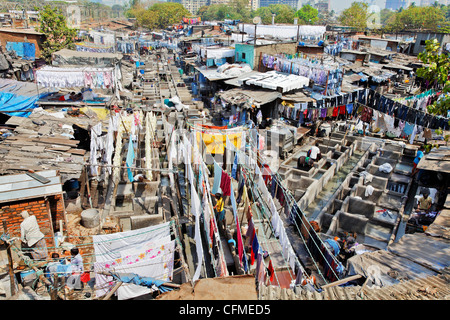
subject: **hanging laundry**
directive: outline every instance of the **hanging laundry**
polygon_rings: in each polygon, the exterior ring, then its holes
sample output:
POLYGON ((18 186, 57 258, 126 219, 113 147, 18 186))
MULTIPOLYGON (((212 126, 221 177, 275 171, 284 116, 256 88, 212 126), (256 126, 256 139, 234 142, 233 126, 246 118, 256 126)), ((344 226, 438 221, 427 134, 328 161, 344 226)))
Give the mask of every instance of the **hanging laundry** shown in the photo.
POLYGON ((126 162, 128 177, 129 181, 132 182, 134 181, 133 174, 131 168, 133 165, 135 157, 134 146, 133 141, 130 137, 129 142, 128 149, 127 153, 126 162))
POLYGON ((268 274, 270 278, 271 283, 272 282, 274 277, 274 270, 271 259, 269 262, 268 270, 268 274))
POLYGON ((259 243, 256 235, 254 235, 251 247, 251 263, 249 264, 253 265, 255 261, 256 255, 258 254, 259 248, 259 243))
POLYGON ((219 164, 215 161, 214 162, 214 180, 212 189, 212 193, 214 194, 218 193, 221 182, 222 172, 223 171, 219 164))
POLYGON ((231 189, 231 179, 229 175, 224 171, 222 171, 220 183, 220 187, 222 191, 222 195, 225 196, 230 196, 231 189))

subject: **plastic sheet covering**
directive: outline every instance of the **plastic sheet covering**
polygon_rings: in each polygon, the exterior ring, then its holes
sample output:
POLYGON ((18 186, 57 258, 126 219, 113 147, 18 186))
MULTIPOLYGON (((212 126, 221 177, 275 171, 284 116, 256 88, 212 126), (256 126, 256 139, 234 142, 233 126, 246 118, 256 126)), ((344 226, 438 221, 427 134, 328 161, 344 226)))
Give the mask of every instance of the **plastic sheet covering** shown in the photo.
POLYGON ((109 53, 87 52, 64 49, 54 53, 52 63, 53 66, 94 66, 98 68, 105 67, 113 67, 116 63, 122 59, 122 54, 116 53, 109 53))
POLYGON ((23 111, 34 109, 38 107, 36 103, 39 99, 49 95, 48 92, 38 94, 38 89, 34 83, 21 82, 8 79, 0 79, 0 112, 9 111, 18 111, 16 112, 5 112, 6 115, 13 116, 28 117, 31 113, 31 111, 23 111))

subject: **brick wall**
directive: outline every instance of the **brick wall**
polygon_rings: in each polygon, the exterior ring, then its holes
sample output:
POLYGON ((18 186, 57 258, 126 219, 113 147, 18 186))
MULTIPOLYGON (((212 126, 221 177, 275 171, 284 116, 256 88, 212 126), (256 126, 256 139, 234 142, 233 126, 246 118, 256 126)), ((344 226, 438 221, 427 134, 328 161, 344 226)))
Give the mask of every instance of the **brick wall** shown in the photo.
POLYGON ((4 32, 0 32, 0 43, 3 49, 4 50, 5 50, 7 41, 8 42, 27 42, 34 43, 36 48, 35 57, 37 58, 41 55, 40 47, 42 43, 41 37, 40 35, 28 34, 20 33, 4 32))
POLYGON ((20 237, 20 225, 23 220, 20 214, 23 210, 27 210, 30 215, 36 216, 41 232, 45 235, 48 248, 54 246, 53 234, 59 227, 56 222, 64 218, 64 208, 62 199, 60 195, 54 196, 48 197, 48 201, 51 213, 51 217, 49 217, 47 206, 44 198, 31 199, 20 201, 16 201, 3 204, 0 207, 0 220, 6 220, 7 224, 8 232, 11 236, 15 236, 20 237))

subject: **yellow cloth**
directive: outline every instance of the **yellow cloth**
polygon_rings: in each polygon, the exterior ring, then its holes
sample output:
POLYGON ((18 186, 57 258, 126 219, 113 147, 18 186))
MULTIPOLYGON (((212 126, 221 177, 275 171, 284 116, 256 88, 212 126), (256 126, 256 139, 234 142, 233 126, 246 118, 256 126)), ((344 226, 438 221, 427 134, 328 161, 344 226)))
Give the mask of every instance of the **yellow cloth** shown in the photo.
POLYGON ((242 133, 226 134, 214 134, 197 132, 197 142, 201 149, 201 141, 203 141, 206 147, 206 152, 210 154, 223 154, 225 149, 226 142, 227 135, 231 143, 239 150, 241 143, 242 133))
POLYGON ((216 210, 219 212, 223 211, 224 207, 224 203, 223 198, 219 198, 221 199, 217 200, 216 206, 216 210))
POLYGON ((96 113, 99 120, 106 120, 110 113, 110 110, 105 108, 96 108, 82 107, 84 108, 80 108, 80 112, 84 114, 91 112, 92 112, 96 113))

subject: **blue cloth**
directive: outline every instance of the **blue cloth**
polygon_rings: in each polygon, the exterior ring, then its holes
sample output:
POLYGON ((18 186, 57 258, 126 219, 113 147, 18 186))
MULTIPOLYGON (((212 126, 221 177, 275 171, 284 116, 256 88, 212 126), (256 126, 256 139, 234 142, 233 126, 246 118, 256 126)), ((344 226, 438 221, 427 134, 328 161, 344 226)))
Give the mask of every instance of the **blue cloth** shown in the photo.
POLYGON ((214 180, 212 189, 212 193, 215 194, 217 193, 220 186, 221 179, 222 173, 222 169, 217 162, 214 161, 214 180))
POLYGON ((35 44, 33 43, 24 42, 23 45, 24 58, 28 60, 35 60, 35 44))
POLYGON ((335 240, 331 239, 328 239, 324 241, 326 242, 332 247, 334 251, 334 255, 337 256, 339 254, 340 250, 339 245, 335 240))
POLYGON ((243 267, 245 271, 246 273, 248 269, 248 263, 247 258, 245 254, 243 254, 242 261, 243 267))
POLYGON ((346 109, 348 114, 352 114, 353 108, 353 103, 348 104, 346 105, 346 109))
POLYGON ((154 285, 157 286, 160 291, 163 292, 171 291, 172 289, 169 287, 162 285, 168 281, 160 280, 158 280, 151 277, 140 277, 139 275, 132 273, 115 274, 113 273, 112 275, 115 280, 120 281, 126 283, 130 283, 142 286, 151 287, 154 285))
POLYGON ((57 266, 56 271, 60 277, 61 276, 63 275, 67 276, 71 275, 72 271, 72 266, 71 264, 67 264, 59 263, 57 266))
POLYGON ((411 135, 413 133, 414 125, 410 124, 411 123, 406 123, 404 128, 403 131, 407 136, 411 135))
POLYGON ((232 171, 231 176, 235 179, 237 179, 237 170, 238 158, 238 154, 236 153, 234 161, 232 167, 232 171))
POLYGON ((134 147, 133 141, 132 140, 130 136, 128 150, 126 159, 126 163, 128 176, 130 182, 134 182, 132 170, 130 168, 133 164, 135 156, 134 147))
POLYGON ((418 150, 415 158, 414 161, 415 164, 417 164, 421 161, 420 160, 424 155, 424 153, 423 152, 419 150, 419 152, 418 150))

